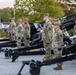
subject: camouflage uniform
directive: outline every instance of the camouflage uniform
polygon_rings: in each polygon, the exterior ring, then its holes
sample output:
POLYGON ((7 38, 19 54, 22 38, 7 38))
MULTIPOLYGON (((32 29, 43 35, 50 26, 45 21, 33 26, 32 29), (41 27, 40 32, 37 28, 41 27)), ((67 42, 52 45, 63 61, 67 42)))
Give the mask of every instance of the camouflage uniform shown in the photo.
POLYGON ((55 30, 54 39, 54 57, 57 57, 62 56, 62 52, 63 44, 63 34, 61 30, 59 28, 56 32, 55 30), (62 50, 57 50, 60 49, 62 50))
POLYGON ((15 22, 11 22, 9 27, 8 32, 10 40, 13 40, 11 41, 15 40, 16 36, 16 26, 15 22))
POLYGON ((53 34, 53 27, 51 21, 47 21, 49 22, 45 22, 43 29, 43 31, 42 35, 44 47, 46 51, 45 55, 46 55, 43 60, 47 60, 51 58, 51 54, 52 46, 53 34))
POLYGON ((23 28, 22 24, 19 24, 17 27, 16 38, 17 42, 17 46, 20 48, 22 43, 23 35, 23 28))
POLYGON ((24 24, 24 33, 23 31, 24 37, 24 43, 25 47, 29 46, 30 44, 30 25, 28 24, 24 24))
MULTIPOLYGON (((76 24, 74 27, 73 35, 76 36, 76 24)), ((73 38, 73 43, 76 44, 76 38, 73 38)))
MULTIPOLYGON (((62 56, 63 43, 63 34, 61 30, 60 29, 56 29, 58 30, 55 30, 54 37, 54 41, 53 45, 54 49, 53 52, 54 50, 54 58, 57 58, 62 56)), ((60 66, 63 64, 61 63, 56 64, 59 66, 60 66)), ((56 22, 55 24, 59 25, 61 23, 56 22)), ((58 69, 57 67, 56 69, 58 69)))

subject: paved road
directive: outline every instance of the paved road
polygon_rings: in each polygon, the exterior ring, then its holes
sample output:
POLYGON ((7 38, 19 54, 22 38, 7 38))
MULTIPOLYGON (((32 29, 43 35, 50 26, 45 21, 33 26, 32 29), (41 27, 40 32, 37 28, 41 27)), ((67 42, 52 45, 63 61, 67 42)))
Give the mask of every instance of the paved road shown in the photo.
MULTIPOLYGON (((5 53, 0 53, 0 75, 17 75, 18 72, 22 64, 21 61, 26 60, 30 60, 28 59, 32 60, 30 59, 40 60, 44 57, 42 56, 27 56, 19 57, 18 60, 17 60, 13 63, 12 64, 11 59, 5 59, 4 54, 5 53)), ((74 60, 72 61, 64 62, 63 65, 63 70, 61 71, 56 71, 52 69, 56 66, 56 64, 50 66, 46 66, 41 68, 41 74, 39 75, 76 75, 76 60, 74 60)), ((27 66, 26 65, 23 71, 22 70, 22 75, 30 75, 29 71, 29 67, 27 66)))

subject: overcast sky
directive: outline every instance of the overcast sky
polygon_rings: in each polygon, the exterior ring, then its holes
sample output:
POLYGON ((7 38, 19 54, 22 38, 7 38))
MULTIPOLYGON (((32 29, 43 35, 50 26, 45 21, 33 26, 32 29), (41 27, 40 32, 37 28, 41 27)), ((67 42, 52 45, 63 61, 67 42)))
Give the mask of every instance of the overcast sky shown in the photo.
POLYGON ((14 0, 0 0, 0 10, 2 8, 9 7, 13 7, 14 3, 14 0))

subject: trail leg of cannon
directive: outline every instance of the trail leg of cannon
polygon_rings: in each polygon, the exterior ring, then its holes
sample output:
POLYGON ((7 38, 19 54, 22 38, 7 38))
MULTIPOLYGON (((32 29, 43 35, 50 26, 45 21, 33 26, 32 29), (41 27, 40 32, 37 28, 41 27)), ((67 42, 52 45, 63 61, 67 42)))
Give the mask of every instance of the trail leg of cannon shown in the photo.
POLYGON ((12 58, 12 62, 13 62, 20 56, 13 56, 12 58))
POLYGON ((17 53, 12 56, 12 62, 14 62, 19 56, 23 56, 27 55, 25 56, 30 55, 44 55, 45 53, 45 51, 35 51, 33 52, 27 52, 21 53, 17 53))
POLYGON ((17 75, 21 75, 21 73, 25 65, 25 64, 29 64, 28 60, 27 62, 22 62, 22 66, 19 71, 17 75))

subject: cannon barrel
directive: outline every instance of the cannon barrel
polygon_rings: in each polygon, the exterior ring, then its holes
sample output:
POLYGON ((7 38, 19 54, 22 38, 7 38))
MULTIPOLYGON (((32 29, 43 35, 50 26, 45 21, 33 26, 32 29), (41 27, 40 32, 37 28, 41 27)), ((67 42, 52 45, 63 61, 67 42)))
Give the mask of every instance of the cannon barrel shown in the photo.
POLYGON ((0 43, 0 49, 3 47, 7 47, 16 46, 15 42, 16 44, 16 41, 8 41, 10 42, 0 43))
POLYGON ((76 14, 71 14, 64 16, 58 19, 62 20, 65 19, 66 19, 75 15, 76 14))
MULTIPOLYGON (((34 47, 33 45, 32 50, 30 47, 30 50, 26 49, 25 50, 24 52, 19 52, 19 51, 11 53, 9 53, 11 57, 12 55, 12 62, 13 62, 20 56, 35 55, 44 55, 45 53, 45 51, 37 51, 39 50, 35 51, 32 51, 33 49, 41 48, 40 46, 35 46, 35 48, 34 47), (28 51, 29 51, 29 52, 28 53, 28 51)), ((69 45, 63 48, 63 55, 64 55, 76 52, 76 44, 72 45, 69 45)))
POLYGON ((10 39, 0 39, 0 42, 5 41, 10 41, 10 39))
POLYGON ((72 29, 75 25, 76 24, 75 21, 76 23, 76 18, 73 18, 73 19, 65 21, 66 22, 61 23, 60 27, 61 29, 65 29, 66 28, 68 30, 72 29))

